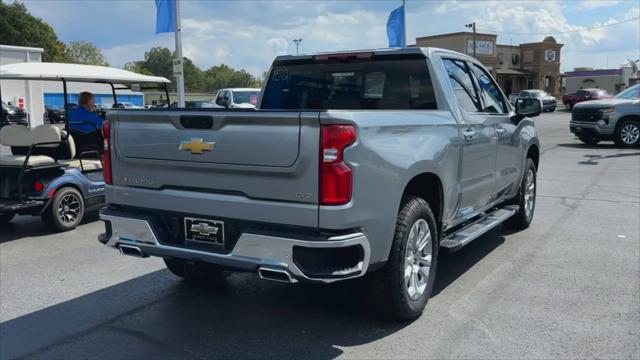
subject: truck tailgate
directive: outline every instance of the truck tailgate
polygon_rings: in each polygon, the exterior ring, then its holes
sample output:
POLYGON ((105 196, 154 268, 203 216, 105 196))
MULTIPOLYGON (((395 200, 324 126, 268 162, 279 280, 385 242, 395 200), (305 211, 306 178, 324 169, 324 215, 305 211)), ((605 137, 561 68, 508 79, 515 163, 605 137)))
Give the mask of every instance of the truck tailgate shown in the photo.
MULTIPOLYGON (((110 114, 112 126, 112 163, 114 188, 141 188, 168 191, 178 190, 193 193, 221 194, 241 197, 245 199, 266 200, 304 204, 318 204, 319 113, 315 112, 283 111, 206 111, 198 112, 177 110, 173 111, 123 111, 110 114)), ((111 203, 118 199, 107 199, 111 203)))

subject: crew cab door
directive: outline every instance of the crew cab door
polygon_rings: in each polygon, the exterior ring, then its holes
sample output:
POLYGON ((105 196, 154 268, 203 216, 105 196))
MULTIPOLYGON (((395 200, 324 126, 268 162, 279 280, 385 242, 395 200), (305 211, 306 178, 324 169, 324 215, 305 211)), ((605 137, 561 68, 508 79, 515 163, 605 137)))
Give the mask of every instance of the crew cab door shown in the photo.
POLYGON ((443 58, 443 65, 447 72, 448 78, 461 113, 461 133, 463 144, 463 150, 460 181, 461 193, 460 205, 456 217, 463 217, 472 214, 490 203, 492 199, 495 187, 496 141, 494 119, 481 112, 481 102, 468 65, 465 60, 452 58, 443 58))
POLYGON ((476 84, 482 108, 480 112, 485 118, 487 123, 493 124, 495 128, 497 140, 497 148, 495 172, 496 186, 494 190, 494 201, 512 195, 515 190, 514 186, 518 187, 521 166, 517 166, 522 162, 522 149, 516 130, 518 129, 511 119, 510 109, 503 94, 490 75, 485 69, 474 63, 470 63, 470 68, 476 84))

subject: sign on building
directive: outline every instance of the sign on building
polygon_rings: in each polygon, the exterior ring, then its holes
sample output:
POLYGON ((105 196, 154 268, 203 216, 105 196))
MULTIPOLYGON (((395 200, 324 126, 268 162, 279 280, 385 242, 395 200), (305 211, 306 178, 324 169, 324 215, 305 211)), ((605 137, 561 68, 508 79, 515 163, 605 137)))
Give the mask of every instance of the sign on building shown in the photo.
POLYGON ((545 50, 545 60, 549 62, 555 62, 556 60, 556 51, 554 50, 545 50))
MULTIPOLYGON (((481 55, 493 55, 493 48, 494 42, 489 40, 476 40, 476 54, 481 55)), ((473 43, 474 43, 473 39, 468 39, 467 50, 468 54, 473 54, 473 43)))

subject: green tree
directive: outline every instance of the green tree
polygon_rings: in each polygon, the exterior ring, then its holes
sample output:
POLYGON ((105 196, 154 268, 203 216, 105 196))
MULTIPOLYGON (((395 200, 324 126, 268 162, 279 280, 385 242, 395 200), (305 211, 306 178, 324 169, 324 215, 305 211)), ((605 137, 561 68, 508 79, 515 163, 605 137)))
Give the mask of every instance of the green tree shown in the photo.
POLYGON ((65 54, 70 58, 72 62, 77 63, 83 64, 107 66, 109 65, 104 56, 101 50, 97 48, 94 44, 84 41, 72 41, 66 45, 65 54))
POLYGON ((170 79, 173 75, 173 61, 174 57, 172 52, 168 48, 162 47, 154 47, 145 53, 145 58, 142 66, 154 75, 161 76, 170 79))
POLYGON ((128 62, 124 64, 123 68, 126 70, 145 75, 154 75, 153 73, 148 70, 144 67, 144 61, 134 61, 132 62, 128 62))
POLYGON ((44 49, 42 60, 46 62, 67 62, 70 60, 65 51, 65 46, 58 38, 52 27, 42 20, 31 15, 22 3, 15 2, 11 4, 5 4, 0 0, 0 40, 3 44, 19 46, 40 47, 44 49))

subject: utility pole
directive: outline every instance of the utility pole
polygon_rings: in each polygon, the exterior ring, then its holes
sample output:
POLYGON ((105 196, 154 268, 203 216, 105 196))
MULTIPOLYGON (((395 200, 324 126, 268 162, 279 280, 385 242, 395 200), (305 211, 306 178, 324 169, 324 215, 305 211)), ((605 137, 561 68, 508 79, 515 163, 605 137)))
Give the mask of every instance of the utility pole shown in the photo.
POLYGON ((178 100, 178 107, 185 107, 184 79, 183 68, 182 44, 181 33, 180 8, 179 0, 175 0, 175 41, 176 51, 175 49, 174 72, 176 77, 178 100))
POLYGON ((474 21, 473 23, 465 25, 466 28, 471 28, 473 32, 473 57, 476 58, 476 24, 474 21))
POLYGON ((299 46, 303 39, 301 38, 297 39, 293 39, 293 41, 296 45, 296 55, 300 54, 299 53, 299 46))
POLYGON ((403 5, 403 15, 402 13, 403 19, 403 47, 406 47, 407 43, 406 40, 407 36, 406 31, 406 0, 404 0, 402 1, 403 5))

